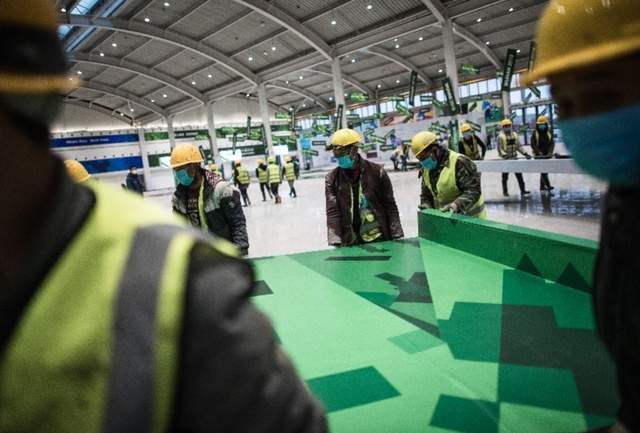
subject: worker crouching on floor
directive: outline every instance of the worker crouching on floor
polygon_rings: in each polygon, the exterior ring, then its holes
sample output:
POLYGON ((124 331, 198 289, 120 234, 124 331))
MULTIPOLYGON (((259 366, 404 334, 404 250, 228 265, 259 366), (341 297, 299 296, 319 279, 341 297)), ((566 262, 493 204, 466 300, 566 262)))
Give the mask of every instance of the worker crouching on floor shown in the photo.
POLYGON ((172 198, 172 203, 174 212, 187 218, 191 225, 202 229, 232 242, 240 249, 243 255, 247 255, 249 246, 245 216, 242 209, 239 191, 218 176, 207 176, 202 166, 203 158, 198 148, 191 144, 180 144, 173 149, 171 156, 171 166, 178 184, 172 198))
POLYGON ((63 107, 64 96, 79 86, 78 80, 69 76, 52 0, 2 0, 0 10, 3 57, 0 68, 0 182, 3 188, 0 200, 0 432, 64 433, 133 432, 208 432, 321 433, 327 430, 321 408, 311 397, 278 343, 267 318, 256 309, 249 298, 255 283, 251 266, 235 257, 235 248, 225 241, 185 227, 180 220, 136 197, 90 179, 79 185, 69 178, 62 163, 50 149, 50 124, 63 107))
POLYGON ((338 246, 347 246, 385 240, 399 239, 404 236, 389 176, 382 166, 373 163, 361 157, 357 151, 362 142, 358 133, 350 129, 340 129, 334 134, 329 147, 338 161, 338 167, 328 173, 325 179, 326 209, 328 240, 329 245, 338 246))
POLYGON ((537 32, 537 58, 534 70, 523 78, 527 86, 544 77, 550 82, 554 101, 558 104, 560 116, 558 123, 566 145, 578 165, 587 172, 610 184, 604 206, 600 245, 594 276, 593 300, 598 331, 616 364, 620 405, 617 425, 596 430, 602 432, 640 432, 640 276, 638 270, 640 266, 638 214, 640 210, 640 141, 638 133, 640 118, 640 87, 637 80, 640 67, 640 8, 637 0, 600 1, 592 0, 566 0, 548 4, 540 20, 537 32))
POLYGON ((465 156, 439 145, 435 134, 429 131, 422 131, 413 137, 411 143, 413 153, 423 166, 420 208, 432 208, 486 219, 487 215, 481 191, 481 184, 480 177, 474 162, 465 156))

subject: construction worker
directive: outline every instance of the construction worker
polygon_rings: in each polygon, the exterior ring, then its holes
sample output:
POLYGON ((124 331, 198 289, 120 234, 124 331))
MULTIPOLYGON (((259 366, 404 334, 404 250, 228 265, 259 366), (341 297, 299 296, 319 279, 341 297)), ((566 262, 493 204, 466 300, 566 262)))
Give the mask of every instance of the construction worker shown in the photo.
POLYGON ((200 228, 234 243, 240 250, 243 255, 247 255, 249 246, 245 216, 242 210, 238 190, 218 177, 207 176, 206 171, 201 165, 204 161, 201 153, 197 147, 192 144, 179 144, 172 151, 170 161, 177 184, 172 200, 173 212, 186 218, 192 226, 200 228))
MULTIPOLYGON (((528 159, 532 158, 529 154, 522 150, 518 136, 512 129, 512 121, 509 119, 505 119, 501 121, 502 130, 498 136, 498 155, 504 159, 517 159, 517 153, 520 153, 528 159)), ((515 173, 519 186, 522 197, 531 193, 526 188, 522 173, 515 173)), ((502 183, 503 193, 504 197, 509 196, 508 189, 508 182, 509 172, 502 172, 502 183)))
MULTIPOLYGON (((536 121, 536 127, 531 136, 531 145, 535 159, 548 159, 553 157, 555 145, 552 133, 549 128, 549 124, 547 118, 541 114, 536 121)), ((540 191, 551 191, 555 188, 550 183, 548 173, 541 173, 540 182, 540 191)))
POLYGON ((68 174, 74 182, 78 183, 82 183, 90 179, 91 176, 86 169, 81 163, 76 160, 65 160, 64 163, 68 174))
POLYGON ((137 194, 142 195, 144 194, 144 189, 145 189, 141 180, 137 173, 137 166, 131 166, 128 174, 126 180, 127 191, 128 190, 137 194))
POLYGON ((640 211, 640 142, 638 134, 638 123, 640 119, 640 90, 637 72, 640 68, 640 11, 637 0, 602 1, 590 0, 567 0, 548 4, 539 23, 537 33, 537 58, 534 71, 523 77, 527 85, 545 77, 551 85, 553 96, 559 107, 560 117, 558 124, 564 140, 576 163, 585 171, 609 183, 609 190, 605 201, 600 246, 595 269, 593 295, 597 328, 617 367, 620 406, 617 425, 595 431, 601 432, 640 432, 640 352, 637 345, 640 340, 640 299, 638 295, 640 258, 637 246, 640 242, 638 215, 640 211))
POLYGON ((467 215, 486 219, 487 215, 481 190, 480 176, 474 162, 466 156, 438 144, 437 135, 430 131, 424 131, 416 134, 411 141, 412 152, 420 162, 422 167, 421 208, 431 208, 454 213, 461 213, 467 215))
POLYGON ((280 170, 275 158, 276 157, 270 156, 268 158, 268 179, 273 197, 275 197, 275 203, 279 205, 282 201, 280 196, 278 192, 280 184, 282 180, 280 170))
POLYGON ((458 144, 458 151, 472 160, 484 160, 486 152, 486 147, 484 143, 475 133, 472 129, 470 124, 464 123, 461 127, 462 136, 458 144))
POLYGON ((268 168, 263 159, 257 159, 257 167, 255 171, 256 178, 258 178, 261 192, 263 197, 263 201, 266 201, 265 189, 268 194, 270 199, 272 198, 272 194, 268 184, 269 177, 268 168))
POLYGON ((382 166, 371 162, 361 157, 358 152, 358 147, 362 145, 362 140, 357 132, 351 129, 339 129, 333 136, 329 147, 337 160, 339 166, 326 175, 325 184, 327 227, 329 246, 347 246, 386 240, 398 239, 404 236, 394 195, 393 188, 388 175, 382 166))
POLYGON ((0 63, 0 164, 0 183, 4 188, 0 198, 0 288, 0 432, 105 432, 177 431, 208 432, 212 430, 244 432, 325 431, 323 415, 275 341, 273 330, 264 316, 249 302, 254 280, 249 264, 236 258, 233 245, 184 227, 181 221, 133 196, 91 180, 76 185, 66 174, 64 165, 49 149, 49 125, 62 107, 64 95, 80 83, 66 74, 65 55, 58 36, 57 17, 50 0, 4 0, 0 12, 4 57, 12 61, 0 63))
POLYGON ((251 204, 247 191, 250 184, 250 178, 248 170, 242 165, 241 161, 236 161, 234 171, 234 181, 235 185, 239 188, 242 198, 245 207, 251 204))
POLYGON ((291 197, 297 197, 297 194, 294 185, 296 178, 295 167, 290 156, 285 156, 285 164, 282 170, 282 177, 286 179, 289 185, 290 190, 289 195, 291 197))

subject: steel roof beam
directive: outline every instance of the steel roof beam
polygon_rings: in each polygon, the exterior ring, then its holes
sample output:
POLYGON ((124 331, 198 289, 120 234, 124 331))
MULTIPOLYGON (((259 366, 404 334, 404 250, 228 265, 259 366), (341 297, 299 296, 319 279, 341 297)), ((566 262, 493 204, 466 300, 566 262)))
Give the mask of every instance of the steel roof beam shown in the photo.
POLYGON ((143 99, 136 95, 130 93, 104 84, 93 82, 82 82, 80 87, 86 89, 91 90, 95 92, 99 92, 131 101, 131 102, 143 107, 160 115, 166 117, 169 113, 165 110, 143 99))
POLYGON ((107 107, 100 104, 96 104, 90 101, 71 97, 67 97, 62 101, 66 104, 77 106, 81 108, 92 110, 109 116, 124 123, 130 124, 134 120, 129 116, 125 115, 125 116, 116 115, 113 110, 107 107))
POLYGON ((502 63, 496 53, 491 49, 476 36, 468 30, 460 25, 453 22, 453 29, 454 33, 458 35, 464 39, 476 48, 493 64, 499 69, 502 69, 503 67, 502 63))
MULTIPOLYGON (((370 94, 374 93, 373 89, 372 89, 362 82, 347 74, 346 75, 343 71, 342 75, 343 81, 351 85, 364 92, 370 94)), ((312 68, 308 68, 302 69, 308 71, 318 73, 329 76, 333 76, 332 72, 330 67, 323 65, 318 65, 312 68)))
POLYGON ((84 53, 75 53, 69 60, 72 62, 80 62, 104 66, 134 73, 159 82, 180 92, 204 104, 207 102, 207 98, 200 92, 194 88, 179 81, 167 74, 127 60, 106 56, 100 56, 84 53))
POLYGON ((333 49, 315 32, 308 27, 304 26, 296 19, 278 7, 263 0, 234 0, 235 2, 254 10, 260 14, 286 28, 298 36, 309 44, 320 53, 328 60, 333 59, 333 49))
POLYGON ((289 91, 298 94, 311 100, 319 105, 324 108, 328 108, 328 106, 320 97, 309 91, 292 84, 287 84, 283 82, 277 81, 266 83, 267 86, 289 91))
POLYGON ((146 23, 116 18, 109 18, 91 17, 79 15, 70 15, 58 14, 58 24, 85 27, 93 27, 119 31, 136 35, 150 38, 187 49, 216 62, 230 70, 254 84, 259 83, 259 78, 249 69, 236 60, 213 48, 191 38, 171 30, 166 30, 146 23))
POLYGON ((394 62, 410 71, 416 72, 421 80, 426 84, 430 86, 434 86, 433 80, 420 70, 417 65, 393 52, 392 52, 381 47, 374 46, 367 49, 367 52, 383 57, 389 60, 394 62))
POLYGON ((441 24, 449 19, 449 15, 448 11, 445 7, 440 0, 421 0, 422 2, 436 18, 441 24))

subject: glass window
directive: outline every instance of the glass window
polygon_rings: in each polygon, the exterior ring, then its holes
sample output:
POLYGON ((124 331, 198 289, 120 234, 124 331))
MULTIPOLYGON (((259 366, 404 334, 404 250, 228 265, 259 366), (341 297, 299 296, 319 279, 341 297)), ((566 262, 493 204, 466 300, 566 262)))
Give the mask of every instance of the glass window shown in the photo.
POLYGON ((444 91, 442 90, 437 90, 436 93, 436 100, 444 102, 445 100, 444 91))
POLYGON ((541 99, 551 99, 551 90, 550 85, 542 85, 544 86, 540 86, 539 89, 541 93, 541 99))
POLYGON ((469 95, 471 96, 478 95, 478 85, 477 83, 473 83, 469 85, 469 95))
POLYGON ((519 74, 514 74, 512 77, 511 83, 511 87, 514 88, 518 87, 519 85, 519 74))
POLYGON ((488 80, 488 91, 490 92, 494 92, 498 90, 498 80, 496 79, 492 79, 488 80))
POLYGON ((510 92, 510 100, 512 104, 518 104, 522 103, 522 97, 521 90, 514 90, 510 92))
POLYGON ((469 86, 467 85, 462 85, 464 86, 460 86, 460 97, 463 98, 469 96, 469 86))
POLYGON ((488 92, 488 83, 486 80, 478 83, 478 86, 479 94, 484 94, 488 92))
POLYGON ((420 100, 420 95, 415 95, 414 100, 414 106, 418 107, 418 106, 422 105, 422 104, 420 100))

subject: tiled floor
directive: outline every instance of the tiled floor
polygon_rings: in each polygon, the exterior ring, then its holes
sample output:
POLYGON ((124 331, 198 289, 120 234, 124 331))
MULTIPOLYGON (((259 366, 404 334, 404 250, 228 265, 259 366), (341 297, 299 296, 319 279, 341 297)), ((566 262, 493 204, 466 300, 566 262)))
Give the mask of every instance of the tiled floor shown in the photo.
MULTIPOLYGON (((484 196, 487 202, 489 218, 501 222, 591 239, 598 239, 601 196, 606 186, 585 175, 550 175, 552 184, 556 187, 554 196, 541 195, 538 190, 539 178, 538 174, 524 175, 527 187, 533 192, 524 202, 519 196, 515 176, 510 176, 509 187, 512 197, 503 198, 499 173, 485 173, 482 180, 484 196)), ((253 204, 245 209, 251 246, 250 255, 254 257, 278 255, 323 249, 327 249, 325 211, 324 178, 319 173, 318 177, 299 180, 296 184, 298 199, 288 198, 288 185, 282 184, 283 205, 276 206, 272 201, 262 202, 258 184, 252 184, 249 191, 253 204)), ((390 173, 406 237, 417 237, 417 222, 416 211, 419 200, 420 185, 416 170, 404 173, 390 173)), ((170 210, 170 196, 165 196, 147 198, 170 210)))

